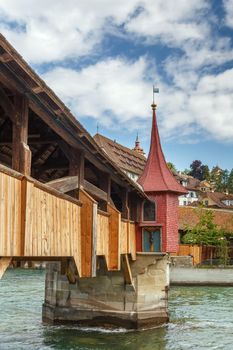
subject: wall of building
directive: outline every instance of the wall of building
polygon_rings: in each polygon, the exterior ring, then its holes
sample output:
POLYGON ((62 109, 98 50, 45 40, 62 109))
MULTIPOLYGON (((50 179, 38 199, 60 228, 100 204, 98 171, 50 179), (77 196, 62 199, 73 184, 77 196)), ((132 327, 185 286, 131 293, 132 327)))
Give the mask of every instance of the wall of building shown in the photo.
POLYGON ((188 194, 187 194, 180 196, 179 197, 179 205, 181 206, 185 206, 191 204, 196 201, 198 200, 198 196, 196 191, 188 191, 188 194))

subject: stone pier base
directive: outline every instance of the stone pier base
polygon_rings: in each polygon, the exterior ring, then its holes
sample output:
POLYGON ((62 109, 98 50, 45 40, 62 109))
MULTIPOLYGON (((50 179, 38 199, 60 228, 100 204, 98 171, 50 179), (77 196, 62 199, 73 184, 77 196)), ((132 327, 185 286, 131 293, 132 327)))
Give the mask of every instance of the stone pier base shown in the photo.
POLYGON ((96 278, 78 278, 75 284, 70 284, 65 274, 62 274, 60 263, 50 263, 47 268, 45 292, 45 301, 43 307, 43 321, 47 323, 74 323, 92 326, 121 327, 132 329, 147 328, 162 324, 168 321, 168 310, 167 306, 169 277, 168 258, 166 254, 146 253, 138 253, 136 262, 130 262, 133 280, 133 285, 126 284, 123 271, 107 271, 105 267, 104 260, 100 259, 96 278))

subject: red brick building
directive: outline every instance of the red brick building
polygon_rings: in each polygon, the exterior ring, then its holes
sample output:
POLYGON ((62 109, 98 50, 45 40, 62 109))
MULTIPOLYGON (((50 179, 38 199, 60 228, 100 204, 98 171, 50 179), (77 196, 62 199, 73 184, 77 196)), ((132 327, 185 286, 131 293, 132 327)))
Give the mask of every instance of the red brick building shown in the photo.
POLYGON ((144 170, 138 181, 151 201, 150 203, 144 202, 139 230, 138 231, 138 239, 137 237, 138 250, 148 251, 165 251, 171 253, 176 253, 178 250, 178 244, 179 240, 178 235, 178 196, 188 192, 176 180, 167 166, 161 145, 156 118, 156 105, 152 103, 152 109, 153 113, 152 118, 152 125, 150 151, 146 162, 144 170))
POLYGON ((137 135, 135 146, 132 150, 99 134, 93 137, 98 144, 115 163, 119 167, 131 178, 141 186, 148 197, 148 201, 144 201, 143 205, 139 207, 137 238, 137 251, 157 251, 175 253, 177 252, 179 239, 178 234, 178 196, 187 193, 184 187, 180 185, 167 166, 162 150, 160 140, 156 118, 156 105, 153 103, 152 108, 153 113, 150 150, 147 160, 144 154, 144 152, 140 145, 140 142, 137 135))

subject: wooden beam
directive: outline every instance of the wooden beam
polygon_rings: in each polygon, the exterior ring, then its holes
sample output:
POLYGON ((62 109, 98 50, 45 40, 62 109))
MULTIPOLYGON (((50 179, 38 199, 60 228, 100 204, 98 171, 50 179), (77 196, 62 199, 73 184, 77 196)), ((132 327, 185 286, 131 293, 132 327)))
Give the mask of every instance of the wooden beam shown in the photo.
POLYGON ((46 185, 50 186, 60 192, 64 193, 69 192, 79 187, 79 177, 77 176, 68 176, 66 177, 60 178, 46 183, 46 185))
POLYGON ((0 258, 0 279, 1 279, 9 265, 10 265, 12 258, 10 257, 6 257, 8 258, 0 258))
POLYGON ((13 57, 8 53, 6 52, 0 55, 0 62, 6 63, 12 61, 13 59, 13 57))
POLYGON ((134 285, 133 284, 133 279, 131 270, 129 262, 128 256, 127 254, 123 254, 122 256, 123 262, 123 272, 126 284, 134 285))
POLYGON ((44 91, 43 87, 41 86, 36 86, 32 88, 32 91, 36 94, 38 94, 44 91))
POLYGON ((38 164, 34 166, 35 171, 37 171, 37 175, 42 174, 46 171, 51 170, 67 170, 69 165, 63 164, 56 159, 49 162, 44 164, 45 165, 40 165, 38 164))
POLYGON ((102 200, 107 201, 108 195, 107 197, 107 193, 100 189, 96 186, 92 184, 86 180, 84 180, 84 187, 85 191, 89 193, 89 194, 95 198, 97 198, 102 200))
MULTIPOLYGON (((77 176, 69 176, 54 180, 46 183, 46 185, 47 185, 63 193, 65 193, 79 188, 79 176, 75 175, 77 176)), ((107 201, 107 193, 97 187, 86 180, 85 179, 82 187, 87 193, 95 198, 102 200, 107 201)))
POLYGON ((38 163, 37 162, 39 159, 40 161, 41 156, 46 152, 51 145, 46 145, 48 144, 44 145, 33 155, 32 160, 32 164, 38 163))
POLYGON ((128 190, 127 188, 123 188, 119 193, 119 195, 122 201, 122 218, 127 219, 128 221, 129 217, 129 207, 128 194, 128 190))
POLYGON ((12 121, 16 121, 15 120, 17 114, 17 111, 11 100, 9 98, 2 87, 0 87, 0 104, 2 107, 4 111, 12 121))
POLYGON ((13 131, 12 154, 12 168, 17 171, 21 173, 26 175, 30 175, 31 169, 31 152, 29 148, 27 143, 28 139, 28 100, 25 96, 21 96, 17 95, 16 98, 15 104, 17 112, 17 118, 15 122, 14 120, 13 127, 13 131))

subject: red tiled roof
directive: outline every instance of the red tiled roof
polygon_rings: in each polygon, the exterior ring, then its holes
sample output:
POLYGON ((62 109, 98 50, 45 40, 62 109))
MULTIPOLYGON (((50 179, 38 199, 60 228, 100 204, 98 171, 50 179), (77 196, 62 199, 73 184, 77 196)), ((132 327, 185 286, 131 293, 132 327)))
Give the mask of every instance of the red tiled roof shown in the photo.
POLYGON ((164 155, 162 151, 158 129, 156 119, 155 107, 154 103, 152 106, 153 114, 152 122, 151 141, 150 150, 143 174, 141 176, 138 181, 143 188, 145 192, 154 192, 169 191, 174 192, 178 194, 182 194, 187 193, 184 187, 179 184, 176 180, 171 172, 167 166, 164 155))
MULTIPOLYGON (((178 216, 179 230, 185 230, 187 226, 191 227, 191 228, 197 224, 199 220, 198 214, 198 210, 197 208, 185 207, 179 207, 178 210, 178 216)), ((214 222, 226 232, 231 233, 233 233, 233 211, 217 209, 207 209, 213 211, 214 215, 214 222)), ((203 208, 202 210, 208 210, 204 208, 203 208)))
POLYGON ((98 134, 94 135, 94 139, 99 146, 103 149, 114 162, 119 167, 124 170, 139 175, 141 174, 144 168, 146 161, 146 160, 145 156, 140 154, 136 151, 128 148, 102 135, 98 134))

